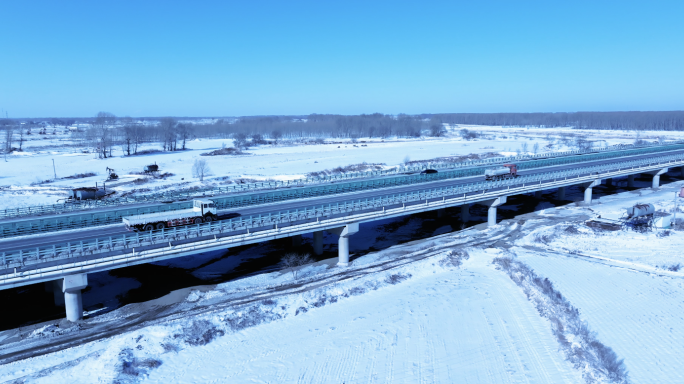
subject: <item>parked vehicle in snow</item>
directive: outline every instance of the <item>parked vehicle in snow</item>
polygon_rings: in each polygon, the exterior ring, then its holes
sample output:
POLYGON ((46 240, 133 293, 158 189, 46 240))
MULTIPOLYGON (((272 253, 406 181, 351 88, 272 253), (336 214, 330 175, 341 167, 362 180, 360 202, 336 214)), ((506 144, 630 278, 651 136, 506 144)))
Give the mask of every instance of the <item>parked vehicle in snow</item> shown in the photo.
POLYGON ((504 179, 513 178, 517 177, 517 168, 516 164, 503 164, 502 166, 494 168, 490 168, 485 170, 485 180, 497 180, 504 179))
POLYGON ((157 172, 159 171, 159 167, 156 163, 152 164, 151 164, 144 167, 144 172, 147 173, 152 173, 157 172))
POLYGON ((199 224, 203 222, 209 222, 217 219, 217 209, 214 201, 203 199, 195 199, 193 202, 193 208, 189 209, 136 215, 123 217, 123 222, 129 230, 140 230, 149 231, 155 229, 160 229, 177 226, 193 224, 199 224))

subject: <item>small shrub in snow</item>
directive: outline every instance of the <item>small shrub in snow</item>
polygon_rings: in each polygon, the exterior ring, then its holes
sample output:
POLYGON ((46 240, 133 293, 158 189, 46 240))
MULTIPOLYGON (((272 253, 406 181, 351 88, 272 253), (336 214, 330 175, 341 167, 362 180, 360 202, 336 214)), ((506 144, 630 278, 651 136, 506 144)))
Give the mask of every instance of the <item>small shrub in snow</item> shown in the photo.
POLYGON ((681 265, 678 263, 679 264, 674 264, 667 267, 667 269, 668 271, 677 272, 681 269, 681 265))
POLYGON ((135 377, 148 375, 151 370, 157 368, 163 364, 160 360, 149 358, 145 359, 141 359, 135 356, 130 348, 126 348, 119 353, 121 361, 121 374, 122 374, 116 382, 127 382, 128 380, 127 376, 135 377))
POLYGON ((385 279, 385 282, 389 284, 395 285, 405 280, 406 280, 412 276, 411 274, 406 274, 396 273, 398 274, 393 274, 389 276, 385 279))
POLYGON ((458 249, 450 251, 446 256, 446 257, 439 261, 439 265, 443 267, 451 266, 452 267, 458 267, 462 265, 463 261, 469 259, 469 254, 465 250, 458 249))
POLYGON ((188 344, 192 346, 200 346, 205 345, 212 341, 218 336, 222 336, 226 333, 209 321, 205 320, 196 320, 189 326, 183 329, 183 340, 188 344))
POLYGON ((304 254, 288 253, 283 256, 282 261, 283 265, 287 268, 291 269, 292 274, 294 279, 296 280, 297 276, 296 268, 308 264, 313 263, 314 261, 309 254, 304 254))
POLYGON ((308 310, 307 308, 302 306, 303 307, 300 307, 296 310, 295 315, 296 316, 301 313, 305 313, 309 311, 308 310))
POLYGON ((267 323, 282 318, 282 315, 274 312, 270 309, 265 309, 259 305, 255 305, 225 317, 223 321, 234 331, 238 331, 246 328, 255 326, 263 323, 267 323))
POLYGON ((274 300, 270 299, 266 299, 261 302, 263 305, 270 306, 275 306, 277 304, 274 300))
POLYGON ((80 173, 65 177, 63 178, 66 179, 76 179, 92 177, 97 175, 96 173, 92 172, 88 172, 84 173, 80 173))
POLYGON ((348 292, 349 295, 354 296, 364 294, 366 291, 366 289, 362 287, 358 287, 358 286, 350 289, 348 292))

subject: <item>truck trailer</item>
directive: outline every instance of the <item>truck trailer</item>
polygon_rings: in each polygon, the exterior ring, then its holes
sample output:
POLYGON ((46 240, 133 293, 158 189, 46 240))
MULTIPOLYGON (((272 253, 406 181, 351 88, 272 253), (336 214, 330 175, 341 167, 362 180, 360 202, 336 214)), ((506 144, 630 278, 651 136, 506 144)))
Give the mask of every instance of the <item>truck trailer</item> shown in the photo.
POLYGON ((189 209, 143 214, 123 217, 123 222, 128 230, 139 230, 150 231, 154 229, 161 229, 170 227, 194 224, 199 224, 203 222, 210 222, 217 219, 217 209, 214 201, 203 199, 195 199, 193 202, 193 208, 189 209))
POLYGON ((517 177, 517 166, 514 164, 503 164, 502 166, 495 168, 490 168, 485 170, 485 180, 497 180, 504 179, 513 178, 517 177))

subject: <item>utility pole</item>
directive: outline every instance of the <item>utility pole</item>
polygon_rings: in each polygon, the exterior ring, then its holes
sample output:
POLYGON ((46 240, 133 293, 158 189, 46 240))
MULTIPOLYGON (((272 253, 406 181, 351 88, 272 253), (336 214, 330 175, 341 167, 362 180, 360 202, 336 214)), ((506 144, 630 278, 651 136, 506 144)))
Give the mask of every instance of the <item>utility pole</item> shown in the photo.
POLYGON ((56 175, 56 171, 54 159, 52 159, 53 164, 54 180, 56 180, 57 179, 56 175))

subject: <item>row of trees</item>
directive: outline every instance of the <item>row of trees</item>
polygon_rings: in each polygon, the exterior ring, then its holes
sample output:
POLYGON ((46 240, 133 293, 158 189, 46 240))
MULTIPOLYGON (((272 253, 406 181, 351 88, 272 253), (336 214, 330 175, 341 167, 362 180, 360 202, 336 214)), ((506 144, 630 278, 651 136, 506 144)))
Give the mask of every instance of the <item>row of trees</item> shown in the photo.
MULTIPOLYGON (((425 135, 436 137, 446 134, 444 124, 500 125, 505 126, 566 127, 570 126, 582 129, 612 129, 644 131, 649 130, 684 130, 684 111, 660 112, 585 112, 563 113, 516 113, 408 115, 402 114, 396 116, 377 113, 347 116, 341 115, 276 116, 244 117, 228 121, 221 119, 208 123, 192 124, 180 122, 170 117, 141 119, 119 118, 109 112, 101 112, 91 119, 52 119, 48 122, 55 127, 62 125, 66 127, 78 122, 89 123, 89 129, 75 132, 75 137, 82 140, 82 145, 95 147, 100 158, 111 157, 114 149, 118 147, 127 155, 137 154, 141 144, 148 142, 158 142, 164 151, 184 150, 188 140, 194 137, 213 138, 233 138, 236 148, 243 149, 251 145, 270 142, 275 143, 282 139, 319 138, 349 138, 354 139, 362 137, 419 137, 425 135)), ((0 119, 1 138, 5 139, 2 148, 4 153, 12 152, 15 142, 20 151, 26 138, 32 131, 48 134, 42 122, 0 119)), ((476 138, 477 133, 462 128, 460 135, 467 139, 476 138)))
POLYGON ((97 152, 100 158, 106 158, 111 156, 114 147, 119 146, 125 155, 134 155, 138 153, 139 146, 146 142, 158 142, 162 144, 162 150, 167 151, 185 150, 187 141, 192 137, 194 126, 177 122, 174 118, 161 118, 156 126, 148 126, 134 121, 129 116, 119 119, 113 114, 106 112, 100 112, 91 123, 90 129, 76 133, 87 146, 89 144, 97 148, 97 152))
MULTIPOLYGON (((348 116, 336 115, 320 115, 316 114, 296 117, 288 116, 244 117, 231 122, 224 120, 219 120, 214 123, 195 125, 195 134, 199 137, 213 137, 230 138, 240 134, 248 136, 255 135, 277 141, 282 138, 326 137, 333 138, 386 137, 394 136, 405 137, 418 137, 430 130, 431 121, 427 121, 421 117, 405 115, 392 116, 375 113, 377 114, 348 116)), ((441 125, 433 131, 441 134, 445 133, 441 125)))
POLYGON ((684 111, 656 111, 650 112, 629 111, 625 112, 592 112, 528 113, 465 113, 432 115, 432 118, 437 119, 449 124, 462 124, 507 126, 564 127, 574 127, 580 129, 605 129, 645 131, 650 130, 666 130, 679 131, 684 130, 684 111))

